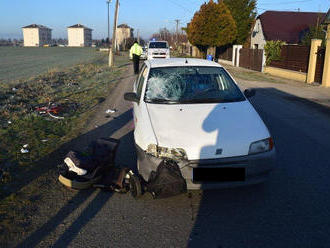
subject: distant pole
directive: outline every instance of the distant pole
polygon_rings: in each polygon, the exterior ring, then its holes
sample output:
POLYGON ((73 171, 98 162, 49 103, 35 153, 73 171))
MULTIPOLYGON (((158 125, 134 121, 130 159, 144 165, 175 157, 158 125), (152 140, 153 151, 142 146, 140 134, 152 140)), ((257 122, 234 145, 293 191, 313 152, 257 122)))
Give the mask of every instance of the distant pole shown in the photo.
POLYGON ((109 0, 106 2, 107 4, 108 9, 107 7, 108 13, 107 17, 108 21, 108 30, 107 28, 108 32, 108 40, 110 45, 110 4, 112 0, 109 0))
POLYGON ((109 66, 112 67, 114 66, 114 60, 113 56, 116 51, 116 36, 117 22, 118 16, 119 0, 116 0, 115 14, 114 19, 114 23, 112 39, 112 44, 110 48, 109 57, 109 66))
MULTIPOLYGON (((120 5, 119 0, 117 1, 118 5, 117 7, 116 5, 116 9, 115 18, 116 18, 115 23, 116 21, 115 30, 115 38, 117 35, 117 29, 118 21, 119 9, 120 5)), ((115 51, 116 53, 119 48, 119 45, 117 43, 117 39, 116 37, 114 42, 115 46, 115 51)))
POLYGON ((108 63, 110 68, 111 66, 111 60, 112 56, 111 52, 110 37, 110 4, 112 0, 109 0, 105 3, 107 3, 108 14, 107 16, 108 22, 108 26, 107 31, 108 29, 108 34, 109 50, 109 58, 108 63))
POLYGON ((137 31, 137 42, 140 43, 139 30, 138 28, 137 31))
POLYGON ((178 43, 178 29, 180 20, 178 19, 175 20, 176 24, 176 43, 178 43))

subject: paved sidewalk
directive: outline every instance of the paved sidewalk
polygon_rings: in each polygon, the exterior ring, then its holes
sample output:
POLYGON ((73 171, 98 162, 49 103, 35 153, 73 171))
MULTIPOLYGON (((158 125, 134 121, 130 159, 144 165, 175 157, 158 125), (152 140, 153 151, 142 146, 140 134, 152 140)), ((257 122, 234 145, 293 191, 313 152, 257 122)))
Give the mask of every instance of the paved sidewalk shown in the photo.
POLYGON ((249 88, 274 88, 278 90, 277 92, 281 91, 297 97, 306 99, 310 101, 314 102, 330 107, 330 88, 325 88, 320 85, 316 84, 308 84, 301 82, 291 80, 272 76, 259 72, 248 70, 243 68, 235 67, 227 65, 223 65, 232 75, 242 89, 249 88))

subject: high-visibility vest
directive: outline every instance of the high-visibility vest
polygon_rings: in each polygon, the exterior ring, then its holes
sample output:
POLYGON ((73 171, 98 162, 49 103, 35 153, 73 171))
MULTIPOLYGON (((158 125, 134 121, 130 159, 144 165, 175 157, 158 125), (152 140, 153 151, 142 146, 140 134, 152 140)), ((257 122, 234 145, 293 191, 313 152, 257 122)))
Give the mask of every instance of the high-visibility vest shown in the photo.
POLYGON ((142 52, 142 47, 140 46, 136 43, 131 47, 130 51, 130 55, 132 58, 133 54, 140 56, 141 56, 142 52))

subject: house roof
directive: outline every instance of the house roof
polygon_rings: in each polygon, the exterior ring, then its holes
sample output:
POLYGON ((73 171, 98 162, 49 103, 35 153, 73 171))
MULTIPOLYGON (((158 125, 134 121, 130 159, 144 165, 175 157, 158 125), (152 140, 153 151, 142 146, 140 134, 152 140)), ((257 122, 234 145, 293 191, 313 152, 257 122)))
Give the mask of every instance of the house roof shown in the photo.
POLYGON ((27 26, 21 27, 24 28, 43 28, 50 29, 51 31, 51 29, 43 25, 36 24, 32 24, 27 26))
POLYGON ((330 7, 324 19, 323 24, 330 24, 330 7))
POLYGON ((126 24, 121 24, 116 27, 121 28, 130 28, 131 30, 131 27, 126 24))
POLYGON ((68 27, 69 28, 82 28, 91 30, 93 30, 81 24, 76 24, 68 27))
POLYGON ((325 17, 327 13, 307 12, 299 12, 277 11, 267 11, 262 14, 257 18, 260 19, 264 35, 266 40, 280 40, 285 42, 289 44, 295 44, 299 43, 304 35, 309 29, 312 26, 316 26, 318 21, 321 24, 325 17))

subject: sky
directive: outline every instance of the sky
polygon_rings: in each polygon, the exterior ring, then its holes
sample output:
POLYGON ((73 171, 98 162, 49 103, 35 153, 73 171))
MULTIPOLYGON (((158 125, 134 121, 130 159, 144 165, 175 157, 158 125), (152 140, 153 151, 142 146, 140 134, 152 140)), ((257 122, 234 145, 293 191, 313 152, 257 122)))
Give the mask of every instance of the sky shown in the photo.
MULTIPOLYGON (((4 0, 0 0, 0 38, 22 38, 22 32, 21 27, 34 23, 43 25, 52 28, 52 38, 67 38, 67 27, 79 23, 87 26, 93 29, 93 39, 99 39, 107 37, 107 7, 106 0, 4 0)), ((119 17, 118 24, 125 23, 134 28, 136 36, 137 29, 143 39, 147 39, 161 28, 165 27, 171 31, 175 31, 175 20, 179 18, 181 27, 186 25, 191 19, 200 6, 206 0, 120 0, 119 17)), ((262 14, 265 10, 274 10, 297 11, 299 7, 300 11, 323 12, 327 12, 330 6, 330 0, 258 0, 257 7, 258 14, 262 14)), ((111 31, 113 22, 115 3, 116 0, 112 0, 110 7, 110 21, 111 31)))

